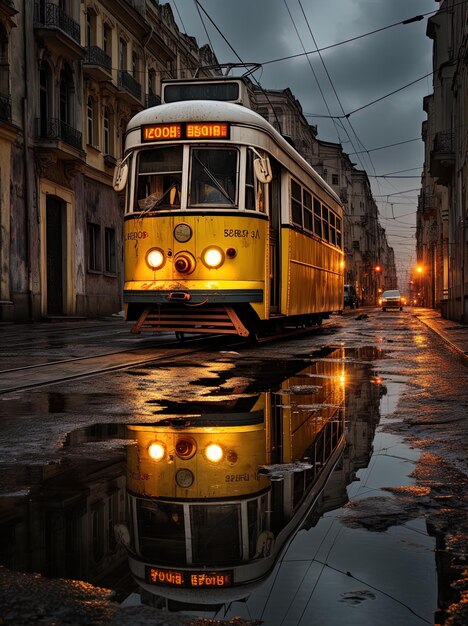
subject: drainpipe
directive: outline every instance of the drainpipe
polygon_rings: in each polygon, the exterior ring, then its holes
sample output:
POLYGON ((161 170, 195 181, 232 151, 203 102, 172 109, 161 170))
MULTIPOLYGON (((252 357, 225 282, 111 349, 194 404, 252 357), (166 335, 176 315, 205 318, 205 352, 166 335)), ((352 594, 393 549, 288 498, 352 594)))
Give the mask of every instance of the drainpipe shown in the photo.
POLYGON ((31 243, 32 236, 31 229, 32 219, 31 192, 29 184, 30 180, 30 166, 28 156, 29 134, 28 104, 29 86, 29 67, 28 50, 29 48, 27 34, 28 14, 26 5, 28 0, 23 0, 23 42, 24 64, 24 96, 22 102, 22 114, 24 143, 23 148, 23 159, 24 169, 23 173, 24 189, 25 215, 25 251, 27 271, 28 297, 28 313, 29 321, 33 321, 34 316, 33 310, 32 260, 31 243))

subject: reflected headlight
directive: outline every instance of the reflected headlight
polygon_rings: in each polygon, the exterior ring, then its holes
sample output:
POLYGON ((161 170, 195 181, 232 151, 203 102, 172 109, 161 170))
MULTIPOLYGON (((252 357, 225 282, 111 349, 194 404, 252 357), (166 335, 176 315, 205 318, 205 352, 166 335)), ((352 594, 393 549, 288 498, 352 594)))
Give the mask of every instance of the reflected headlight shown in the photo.
POLYGON ((202 256, 202 260, 205 265, 209 268, 218 268, 223 264, 224 260, 224 253, 220 248, 216 247, 209 247, 203 251, 202 256))
POLYGON ((223 457, 223 451, 221 447, 217 444, 211 444, 206 447, 205 452, 206 458, 210 461, 215 463, 221 461, 223 457))
POLYGON ((150 268, 154 270, 158 269, 163 266, 165 259, 163 252, 160 249, 154 248, 147 252, 146 257, 146 262, 150 268))
POLYGON ((163 459, 165 455, 166 451, 165 450, 165 446, 160 442, 154 442, 149 445, 148 449, 148 453, 151 458, 156 461, 159 461, 163 459))

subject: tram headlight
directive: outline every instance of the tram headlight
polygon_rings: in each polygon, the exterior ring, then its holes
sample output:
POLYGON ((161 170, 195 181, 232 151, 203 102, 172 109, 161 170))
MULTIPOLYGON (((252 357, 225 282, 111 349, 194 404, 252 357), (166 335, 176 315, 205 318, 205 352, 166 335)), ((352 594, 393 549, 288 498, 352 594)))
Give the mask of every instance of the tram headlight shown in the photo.
POLYGON ((156 441, 151 443, 148 447, 148 453, 151 458, 155 461, 160 461, 165 457, 166 451, 165 446, 160 442, 156 441))
POLYGON ((146 257, 146 262, 149 267, 154 270, 161 268, 164 264, 165 260, 164 253, 160 249, 156 248, 152 248, 147 252, 146 257))
POLYGON ((207 446, 205 450, 205 455, 208 460, 214 463, 220 462, 224 456, 223 449, 217 444, 212 443, 207 446))
POLYGON ((213 269, 220 267, 224 262, 224 253, 219 247, 212 246, 204 250, 201 257, 203 262, 208 268, 213 269))

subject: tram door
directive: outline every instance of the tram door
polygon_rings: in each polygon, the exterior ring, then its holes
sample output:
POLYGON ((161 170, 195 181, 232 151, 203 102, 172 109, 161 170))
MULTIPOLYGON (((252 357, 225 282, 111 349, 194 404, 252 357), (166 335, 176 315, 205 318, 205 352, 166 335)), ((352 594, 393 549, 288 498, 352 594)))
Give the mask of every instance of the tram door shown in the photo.
POLYGON ((274 160, 270 158, 272 174, 272 180, 269 186, 270 204, 270 226, 269 230, 270 250, 270 313, 279 313, 280 309, 280 261, 281 257, 280 246, 280 227, 281 205, 281 172, 279 166, 274 160))
POLYGON ((46 224, 47 290, 47 314, 63 314, 64 310, 63 305, 63 278, 64 274, 63 261, 63 204, 61 200, 55 197, 48 195, 46 203, 46 224))

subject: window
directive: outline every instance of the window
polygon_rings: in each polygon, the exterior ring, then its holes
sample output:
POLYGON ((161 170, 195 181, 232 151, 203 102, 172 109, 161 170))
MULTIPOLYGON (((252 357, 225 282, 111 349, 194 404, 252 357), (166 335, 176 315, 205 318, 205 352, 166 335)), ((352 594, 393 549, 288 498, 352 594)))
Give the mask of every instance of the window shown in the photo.
POLYGON ((127 45, 125 41, 126 40, 120 39, 119 42, 119 69, 122 70, 126 70, 127 68, 127 45))
POLYGON ((195 148, 191 149, 191 176, 189 205, 235 205, 237 196, 237 171, 238 151, 231 149, 216 149, 195 148))
POLYGON ((105 228, 105 272, 107 273, 116 274, 116 238, 115 229, 111 228, 105 228))
POLYGON ((134 51, 132 54, 132 75, 137 81, 138 79, 138 66, 139 62, 137 54, 134 51))
POLYGON ((92 11, 88 10, 86 13, 86 44, 88 47, 94 44, 95 15, 92 11))
POLYGON ((48 65, 43 63, 40 70, 40 137, 47 137, 48 131, 49 105, 49 98, 51 81, 50 76, 50 69, 48 65))
POLYGON ((94 110, 94 102, 93 98, 89 95, 87 102, 87 141, 89 145, 95 145, 94 136, 94 125, 95 121, 94 110))
POLYGON ((332 184, 334 185, 338 185, 339 183, 339 178, 337 174, 332 174, 332 184))
POLYGON ((303 192, 303 210, 304 228, 311 232, 313 231, 313 226, 312 203, 312 197, 311 193, 304 189, 303 192))
POLYGON ((97 272, 101 271, 101 229, 98 224, 88 223, 87 227, 88 241, 88 270, 97 272))
POLYGON ((291 211, 292 219, 293 223, 302 227, 303 226, 302 209, 302 190, 300 185, 295 181, 291 179, 291 211))
POLYGON ((10 83, 9 60, 9 42, 8 35, 3 25, 0 23, 0 95, 5 96, 10 94, 10 83))
POLYGON ((329 212, 327 208, 323 205, 322 206, 322 238, 327 241, 330 241, 329 226, 329 212))
POLYGON ((318 199, 314 197, 313 201, 314 217, 314 233, 322 239, 322 231, 321 208, 321 204, 318 199))
POLYGON ((159 209, 169 209, 180 208, 180 202, 182 171, 182 146, 166 148, 160 148, 142 151, 139 158, 138 171, 138 184, 135 211, 159 209))
POLYGON ((103 114, 103 149, 104 155, 112 155, 111 142, 111 116, 109 107, 105 106, 103 114))
POLYGON ((109 25, 105 24, 103 28, 103 43, 104 51, 107 55, 111 56, 112 44, 112 33, 111 29, 109 25))

